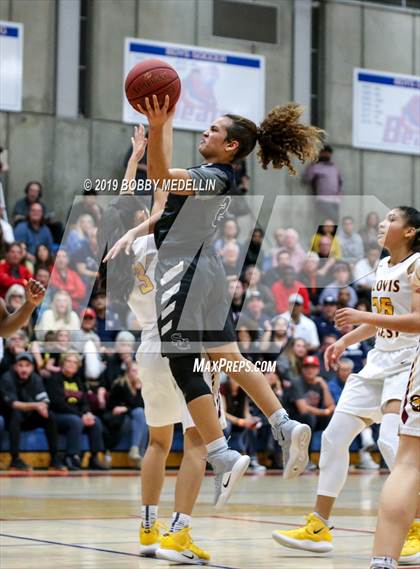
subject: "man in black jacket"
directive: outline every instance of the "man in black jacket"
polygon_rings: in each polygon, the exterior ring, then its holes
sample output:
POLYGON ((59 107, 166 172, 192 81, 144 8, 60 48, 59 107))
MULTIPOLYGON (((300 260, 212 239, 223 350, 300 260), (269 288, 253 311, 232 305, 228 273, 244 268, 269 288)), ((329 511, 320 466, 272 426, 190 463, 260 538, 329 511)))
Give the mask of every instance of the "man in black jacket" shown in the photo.
POLYGON ((26 351, 17 355, 13 369, 7 372, 2 376, 0 384, 0 392, 5 408, 6 423, 10 438, 10 452, 12 459, 10 468, 21 470, 28 470, 32 468, 20 458, 19 454, 21 430, 31 430, 41 426, 45 430, 51 455, 50 468, 66 470, 58 455, 58 435, 56 422, 49 412, 49 399, 40 376, 34 372, 34 360, 32 355, 26 351))

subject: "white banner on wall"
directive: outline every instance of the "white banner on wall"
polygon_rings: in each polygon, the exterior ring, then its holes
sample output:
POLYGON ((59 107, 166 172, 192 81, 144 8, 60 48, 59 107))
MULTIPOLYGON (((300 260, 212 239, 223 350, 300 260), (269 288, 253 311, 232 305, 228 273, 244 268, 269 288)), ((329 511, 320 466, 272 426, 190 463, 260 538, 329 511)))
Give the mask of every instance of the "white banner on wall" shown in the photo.
POLYGON ((125 97, 124 84, 126 75, 135 64, 146 59, 154 58, 162 60, 174 67, 180 77, 182 86, 181 94, 174 119, 174 128, 196 131, 204 131, 215 118, 226 113, 232 113, 242 115, 256 122, 260 122, 264 118, 265 95, 265 57, 244 53, 230 52, 191 46, 149 41, 131 38, 126 38, 124 56, 123 101, 123 121, 129 123, 144 122, 144 117, 132 108, 125 97))
POLYGON ((354 70, 353 91, 353 143, 354 147, 393 152, 420 155, 420 77, 393 73, 389 73, 357 68, 354 70))
POLYGON ((18 112, 22 110, 22 92, 23 70, 23 24, 12 22, 0 21, 0 110, 5 111, 13 111, 18 112))

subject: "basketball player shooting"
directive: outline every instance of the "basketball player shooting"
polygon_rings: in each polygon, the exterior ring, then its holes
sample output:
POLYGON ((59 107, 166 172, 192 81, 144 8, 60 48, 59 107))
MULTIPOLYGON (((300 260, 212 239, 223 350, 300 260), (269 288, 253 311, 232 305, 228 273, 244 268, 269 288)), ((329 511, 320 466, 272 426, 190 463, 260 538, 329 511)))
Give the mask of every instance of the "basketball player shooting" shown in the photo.
MULTIPOLYGON (((138 109, 147 116, 149 124, 148 145, 148 178, 160 185, 169 182, 169 192, 155 192, 155 203, 151 221, 159 254, 156 270, 158 323, 163 355, 168 357, 171 371, 186 400, 190 414, 207 447, 208 460, 216 474, 216 503, 223 495, 227 498, 247 467, 239 453, 229 449, 219 423, 212 396, 202 374, 194 369, 194 362, 203 348, 213 361, 225 360, 246 366, 235 365, 238 371, 228 371, 268 417, 275 439, 283 446, 284 478, 297 477, 307 465, 310 436, 309 426, 290 420, 261 373, 244 359, 237 346, 225 274, 221 260, 213 251, 212 242, 217 229, 217 215, 234 185, 233 161, 250 154, 259 141, 259 158, 264 169, 271 163, 277 170, 285 166, 293 173, 292 159, 312 160, 316 157, 321 143, 322 130, 299 123, 302 110, 297 104, 274 108, 259 127, 246 118, 230 114, 220 117, 204 132, 198 149, 204 158, 204 165, 187 169, 171 169, 174 106, 171 110, 169 96, 161 107, 155 95, 151 101, 146 97, 145 106, 138 109), (205 187, 211 182, 212 191, 197 191, 193 189, 172 189, 179 181, 194 182, 205 187), (188 302, 189 309, 183 309, 188 302)), ((136 237, 144 233, 145 225, 141 224, 118 241, 108 254, 107 259, 115 257, 121 249, 128 250, 136 237)))

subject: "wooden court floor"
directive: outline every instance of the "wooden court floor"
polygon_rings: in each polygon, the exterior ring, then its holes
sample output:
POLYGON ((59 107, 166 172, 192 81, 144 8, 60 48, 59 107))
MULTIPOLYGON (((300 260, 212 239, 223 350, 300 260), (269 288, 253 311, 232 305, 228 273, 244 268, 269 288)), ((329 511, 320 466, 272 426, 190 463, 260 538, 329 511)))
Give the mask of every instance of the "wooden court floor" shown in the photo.
MULTIPOLYGON (((113 568, 150 568, 163 569, 171 566, 166 561, 138 558, 139 494, 138 473, 119 471, 112 474, 47 476, 36 474, 13 477, 0 472, 0 569, 113 568)), ((246 476, 224 511, 219 512, 212 509, 213 481, 211 475, 205 478, 195 513, 193 535, 196 542, 211 553, 212 560, 209 566, 227 569, 359 569, 368 567, 378 498, 385 476, 375 473, 357 473, 349 475, 345 489, 337 504, 333 520, 335 527, 335 551, 331 554, 321 556, 285 549, 272 540, 271 533, 275 528, 290 529, 302 523, 303 515, 311 511, 317 482, 317 474, 306 474, 294 481, 285 481, 278 475, 262 475, 246 476)), ((169 521, 175 478, 168 474, 165 486, 160 514, 163 521, 169 521)))

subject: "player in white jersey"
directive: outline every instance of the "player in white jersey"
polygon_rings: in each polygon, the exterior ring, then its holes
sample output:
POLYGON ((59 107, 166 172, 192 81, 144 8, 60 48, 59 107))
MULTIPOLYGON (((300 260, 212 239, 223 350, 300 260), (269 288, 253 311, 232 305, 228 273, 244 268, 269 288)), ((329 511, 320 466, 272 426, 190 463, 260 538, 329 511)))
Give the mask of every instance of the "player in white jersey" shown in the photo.
MULTIPOLYGON (((420 510, 418 506, 420 486, 420 343, 418 343, 416 355, 411 367, 406 393, 401 406, 401 417, 399 429, 400 439, 395 467, 384 486, 381 495, 377 526, 370 569, 395 569, 398 565, 398 557, 401 564, 420 565, 420 510), (408 529, 408 537, 404 544, 408 529)), ((411 283, 416 296, 415 302, 420 306, 420 262, 418 259, 411 283)), ((418 239, 420 243, 420 230, 418 239)))
POLYGON ((355 324, 360 326, 341 338, 327 349, 325 355, 326 368, 336 364, 343 351, 350 345, 376 335, 375 347, 368 353, 366 365, 360 372, 349 376, 332 418, 322 437, 319 480, 315 511, 307 517, 307 524, 297 530, 273 532, 273 538, 279 543, 287 547, 321 553, 333 550, 329 518, 336 500, 346 481, 349 463, 349 447, 354 438, 369 424, 377 422, 381 423, 378 445, 385 460, 390 469, 394 467, 398 444, 399 410, 407 385, 410 366, 414 358, 420 331, 420 311, 411 290, 410 277, 420 257, 420 253, 416 252, 419 227, 418 212, 414 208, 401 207, 391 210, 379 226, 378 243, 389 251, 390 257, 381 260, 376 273, 376 281, 372 291, 372 312, 364 312, 348 308, 337 310, 336 323, 339 328, 347 324, 355 324))
MULTIPOLYGON (((167 359, 162 358, 155 306, 156 285, 154 275, 157 257, 153 234, 138 238, 133 244, 135 259, 134 270, 137 278, 137 282, 128 300, 128 304, 136 316, 142 330, 142 340, 136 355, 142 384, 142 396, 144 401, 146 421, 150 431, 150 441, 142 463, 142 524, 140 530, 140 554, 146 556, 152 555, 172 561, 192 564, 209 562, 210 555, 196 546, 191 540, 189 535, 192 511, 205 473, 206 459, 206 449, 190 415, 183 395, 172 376, 167 359), (164 479, 166 460, 171 447, 173 436, 173 425, 181 422, 184 434, 184 454, 178 477, 175 496, 175 508, 169 535, 161 537, 157 518, 159 501, 164 479), (173 549, 174 538, 177 546, 182 546, 182 550, 173 549)), ((205 372, 204 377, 214 395, 215 402, 222 428, 226 427, 219 391, 219 375, 205 372)))

